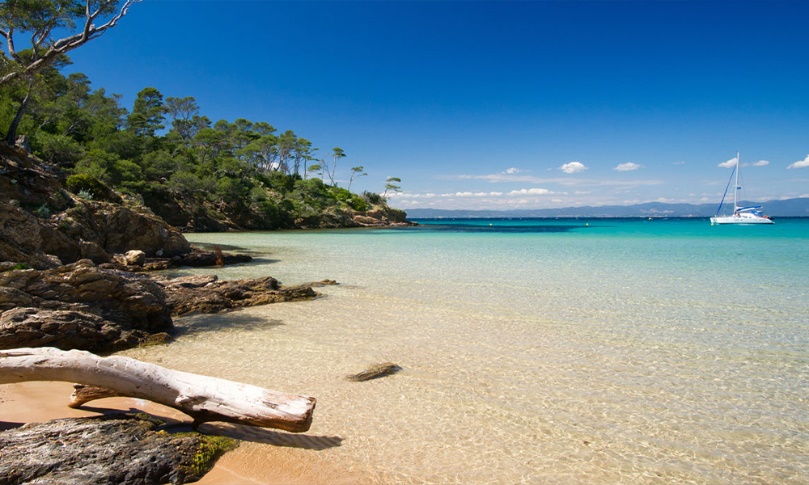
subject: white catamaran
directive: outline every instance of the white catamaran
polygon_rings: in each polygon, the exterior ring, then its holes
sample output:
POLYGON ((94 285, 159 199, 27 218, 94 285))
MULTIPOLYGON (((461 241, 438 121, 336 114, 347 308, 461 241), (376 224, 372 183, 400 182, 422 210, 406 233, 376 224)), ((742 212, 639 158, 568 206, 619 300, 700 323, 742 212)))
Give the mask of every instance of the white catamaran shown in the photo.
POLYGON ((762 206, 756 206, 740 207, 738 204, 738 194, 741 189, 739 184, 740 156, 737 151, 736 162, 732 173, 715 216, 710 218, 711 225, 726 224, 775 224, 767 215, 763 215, 762 206), (733 204, 734 210, 732 214, 728 215, 720 215, 730 183, 734 180, 734 174, 735 178, 733 204))

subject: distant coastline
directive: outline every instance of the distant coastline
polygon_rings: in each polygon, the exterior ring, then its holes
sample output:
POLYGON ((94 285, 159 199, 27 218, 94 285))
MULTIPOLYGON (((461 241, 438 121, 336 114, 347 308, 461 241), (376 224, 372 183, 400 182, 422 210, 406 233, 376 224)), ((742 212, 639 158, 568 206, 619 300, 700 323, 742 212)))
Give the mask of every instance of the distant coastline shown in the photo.
MULTIPOLYGON (((713 216, 716 210, 716 204, 669 204, 653 202, 633 205, 590 206, 546 209, 498 210, 455 210, 419 208, 407 209, 407 219, 436 218, 582 218, 635 218, 642 217, 701 218, 713 216)), ((774 217, 809 217, 809 197, 759 202, 742 202, 742 204, 763 205, 767 215, 774 217)))

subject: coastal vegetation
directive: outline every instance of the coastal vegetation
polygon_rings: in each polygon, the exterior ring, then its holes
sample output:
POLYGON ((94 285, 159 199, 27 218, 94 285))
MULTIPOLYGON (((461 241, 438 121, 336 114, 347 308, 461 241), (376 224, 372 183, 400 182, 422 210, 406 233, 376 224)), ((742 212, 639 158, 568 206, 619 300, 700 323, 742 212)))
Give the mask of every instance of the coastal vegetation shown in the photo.
MULTIPOLYGON (((92 91, 89 78, 81 74, 62 75, 55 66, 43 70, 36 90, 32 92, 18 129, 34 154, 52 166, 72 174, 66 180, 67 190, 93 200, 120 201, 115 192, 134 198, 173 225, 194 230, 265 229, 352 225, 353 215, 379 209, 392 220, 404 221, 404 214, 387 206, 385 197, 372 193, 356 194, 338 185, 339 162, 346 154, 336 146, 330 155, 319 160, 312 142, 290 130, 280 132, 269 123, 238 119, 232 122, 221 120, 214 123, 202 114, 193 97, 166 98, 153 86, 139 92, 131 110, 120 107, 120 96, 109 96, 103 88, 92 91)), ((0 90, 3 109, 0 113, 0 130, 9 130, 22 94, 16 86, 3 86, 0 90)), ((365 167, 350 168, 349 186, 358 177, 366 175, 365 167)), ((392 189, 389 181, 384 189, 392 189)))
MULTIPOLYGON (((104 88, 92 89, 89 77, 81 73, 63 74, 62 70, 72 62, 65 54, 114 27, 136 1, 90 1, 62 0, 55 2, 4 2, 0 7, 0 33, 5 39, 5 51, 0 52, 0 133, 9 145, 19 143, 53 168, 71 176, 66 180, 68 190, 88 200, 120 202, 119 194, 144 205, 172 225, 188 230, 268 229, 310 227, 341 227, 405 221, 405 213, 388 207, 385 196, 369 192, 357 195, 349 190, 354 181, 367 174, 365 166, 343 167, 346 151, 336 146, 320 157, 313 142, 291 130, 280 130, 268 122, 243 119, 214 121, 204 115, 193 96, 166 97, 154 86, 143 87, 129 109, 122 105, 122 95, 108 94, 104 88), (25 49, 16 50, 14 39, 24 33, 32 36, 25 49), (60 39, 52 38, 54 32, 75 28, 79 24, 78 33, 60 39), (345 179, 347 188, 339 186, 345 179)), ((400 179, 393 177, 385 181, 385 193, 398 190, 400 179)), ((45 206, 41 213, 55 209, 45 206)))

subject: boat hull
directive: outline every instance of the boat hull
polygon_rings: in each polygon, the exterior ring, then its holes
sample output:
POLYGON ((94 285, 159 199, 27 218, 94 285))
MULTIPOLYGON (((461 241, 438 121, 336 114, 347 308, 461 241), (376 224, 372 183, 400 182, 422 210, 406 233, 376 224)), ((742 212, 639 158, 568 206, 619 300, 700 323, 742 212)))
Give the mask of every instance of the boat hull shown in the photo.
POLYGON ((774 224, 774 221, 766 217, 762 217, 746 215, 740 216, 715 216, 710 219, 712 225, 735 224, 774 224))

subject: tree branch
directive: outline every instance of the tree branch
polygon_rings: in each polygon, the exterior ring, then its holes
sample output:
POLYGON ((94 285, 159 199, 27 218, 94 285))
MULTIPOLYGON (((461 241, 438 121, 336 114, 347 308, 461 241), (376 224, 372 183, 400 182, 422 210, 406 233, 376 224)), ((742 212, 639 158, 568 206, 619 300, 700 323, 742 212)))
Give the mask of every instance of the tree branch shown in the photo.
MULTIPOLYGON (((43 53, 22 69, 10 72, 0 78, 0 84, 4 84, 23 75, 29 75, 35 73, 49 64, 60 55, 72 50, 101 35, 107 30, 116 26, 119 21, 126 15, 133 4, 141 2, 143 0, 125 0, 118 12, 107 22, 97 27, 92 22, 105 12, 106 7, 118 2, 115 0, 105 0, 96 11, 91 13, 90 8, 91 0, 87 0, 85 11, 86 20, 81 32, 57 40, 43 53)), ((32 43, 34 51, 38 54, 38 48, 46 39, 52 31, 53 26, 51 25, 41 31, 43 33, 37 38, 38 30, 32 33, 32 43)), ((19 64, 24 65, 24 63, 14 51, 13 28, 5 33, 9 52, 19 64)))

